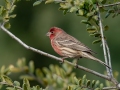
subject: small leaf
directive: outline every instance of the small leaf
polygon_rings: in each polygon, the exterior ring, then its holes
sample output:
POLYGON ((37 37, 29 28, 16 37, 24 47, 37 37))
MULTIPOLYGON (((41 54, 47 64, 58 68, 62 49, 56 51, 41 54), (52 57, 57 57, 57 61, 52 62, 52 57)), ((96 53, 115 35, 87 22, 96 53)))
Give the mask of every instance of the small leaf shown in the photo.
POLYGON ((88 80, 87 83, 87 87, 90 86, 90 80, 88 80))
POLYGON ((24 79, 25 78, 29 80, 33 80, 35 79, 31 76, 27 75, 22 75, 21 74, 20 79, 24 79))
POLYGON ((31 61, 29 63, 29 71, 30 73, 34 73, 34 63, 35 62, 31 61))
POLYGON ((98 87, 100 82, 99 81, 98 79, 95 84, 96 89, 98 87))
POLYGON ((53 3, 55 1, 53 0, 49 0, 45 1, 45 4, 53 3))
POLYGON ((86 79, 86 75, 84 75, 82 79, 86 80, 84 79, 86 79))
POLYGON ((106 31, 110 28, 106 25, 104 27, 105 32, 106 31))
POLYGON ((106 13, 105 18, 106 18, 112 13, 106 13))
POLYGON ((38 84, 36 87, 37 90, 40 90, 40 86, 38 84))
POLYGON ((39 4, 43 1, 41 0, 34 2, 33 5, 34 6, 40 5, 39 4))
POLYGON ((100 3, 105 4, 107 0, 102 0, 102 2, 100 3))
POLYGON ((8 76, 4 75, 3 76, 5 80, 8 84, 13 85, 13 82, 12 81, 8 76))
POLYGON ((16 86, 20 86, 20 83, 18 81, 14 81, 14 85, 16 86))
POLYGON ((95 80, 92 80, 92 89, 95 85, 95 80))
POLYGON ((81 20, 81 23, 88 24, 91 26, 90 22, 86 20, 81 20))
POLYGON ((101 42, 101 39, 96 39, 98 40, 95 40, 91 43, 94 44, 101 42))
POLYGON ((16 14, 11 15, 8 17, 12 18, 15 18, 16 16, 16 14))
POLYGON ((97 29, 95 26, 93 26, 88 28, 87 27, 87 31, 90 33, 95 33, 97 29))
POLYGON ((23 90, 30 90, 26 87, 28 86, 24 83, 22 86, 23 90))
POLYGON ((0 15, 3 13, 4 7, 2 6, 0 6, 0 15))
POLYGON ((11 26, 9 22, 6 22, 4 26, 5 28, 10 29, 11 26))
POLYGON ((63 14, 66 15, 68 11, 67 9, 63 11, 63 14))
POLYGON ((102 90, 104 85, 103 84, 102 82, 100 85, 100 89, 102 90))
POLYGON ((44 75, 43 74, 41 70, 40 69, 36 69, 35 72, 37 77, 42 78, 43 78, 44 75))
POLYGON ((9 13, 12 13, 14 10, 16 6, 17 5, 13 5, 10 10, 9 13))
POLYGON ((95 33, 94 36, 96 37, 100 37, 102 35, 98 33, 95 33))
POLYGON ((75 7, 71 7, 69 12, 72 12, 70 13, 77 11, 77 7, 73 6, 75 7))
POLYGON ((84 15, 84 11, 81 9, 79 10, 78 11, 79 15, 83 16, 84 15))
POLYGON ((30 90, 30 84, 28 80, 29 79, 24 78, 23 81, 23 86, 25 89, 23 90, 30 90))
POLYGON ((78 84, 78 80, 75 76, 74 78, 75 84, 78 84))
POLYGON ((82 85, 82 81, 81 78, 78 82, 80 86, 82 85))
POLYGON ((68 86, 67 90, 73 90, 71 86, 68 86))

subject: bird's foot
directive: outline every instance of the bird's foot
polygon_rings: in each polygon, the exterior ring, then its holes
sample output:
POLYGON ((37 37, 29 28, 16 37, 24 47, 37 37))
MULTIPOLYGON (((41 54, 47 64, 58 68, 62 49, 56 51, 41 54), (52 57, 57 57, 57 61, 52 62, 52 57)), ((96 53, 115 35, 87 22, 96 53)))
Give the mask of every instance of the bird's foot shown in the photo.
POLYGON ((78 64, 76 63, 74 67, 75 69, 78 68, 78 64))
POLYGON ((60 64, 63 64, 64 63, 64 59, 63 57, 61 62, 60 60, 60 64))

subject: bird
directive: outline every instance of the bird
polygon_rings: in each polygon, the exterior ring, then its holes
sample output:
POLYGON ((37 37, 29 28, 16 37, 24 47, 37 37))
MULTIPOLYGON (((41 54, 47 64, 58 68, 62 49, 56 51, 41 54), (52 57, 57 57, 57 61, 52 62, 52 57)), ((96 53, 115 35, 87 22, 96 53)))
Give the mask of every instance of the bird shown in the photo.
MULTIPOLYGON (((95 55, 95 52, 94 52, 89 48, 81 42, 74 37, 66 33, 63 29, 56 27, 52 27, 47 33, 46 35, 50 38, 51 45, 55 52, 59 54, 61 57, 62 55, 62 59, 64 63, 64 59, 69 58, 77 58, 77 60, 78 62, 78 59, 83 58, 87 58, 98 62, 105 66, 108 66, 106 67, 110 68, 109 66, 99 59, 93 56, 94 53, 95 55)), ((76 62, 76 68, 78 64, 76 62)))

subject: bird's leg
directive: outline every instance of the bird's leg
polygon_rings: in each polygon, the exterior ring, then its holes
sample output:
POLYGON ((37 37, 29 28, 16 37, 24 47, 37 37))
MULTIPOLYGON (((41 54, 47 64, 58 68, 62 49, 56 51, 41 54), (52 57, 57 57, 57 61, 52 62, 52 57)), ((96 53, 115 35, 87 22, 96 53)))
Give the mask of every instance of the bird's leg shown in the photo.
POLYGON ((78 60, 82 58, 81 56, 79 59, 78 57, 76 63, 75 68, 78 68, 78 60))
POLYGON ((64 63, 64 59, 68 57, 62 57, 62 61, 60 61, 60 64, 63 64, 64 63))

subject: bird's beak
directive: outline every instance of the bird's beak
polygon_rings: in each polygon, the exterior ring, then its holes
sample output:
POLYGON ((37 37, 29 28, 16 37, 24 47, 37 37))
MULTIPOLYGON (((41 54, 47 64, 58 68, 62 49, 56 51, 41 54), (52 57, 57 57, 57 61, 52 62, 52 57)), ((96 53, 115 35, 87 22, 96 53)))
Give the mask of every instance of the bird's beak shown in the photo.
POLYGON ((49 32, 45 35, 48 36, 52 35, 51 34, 51 32, 49 32))

